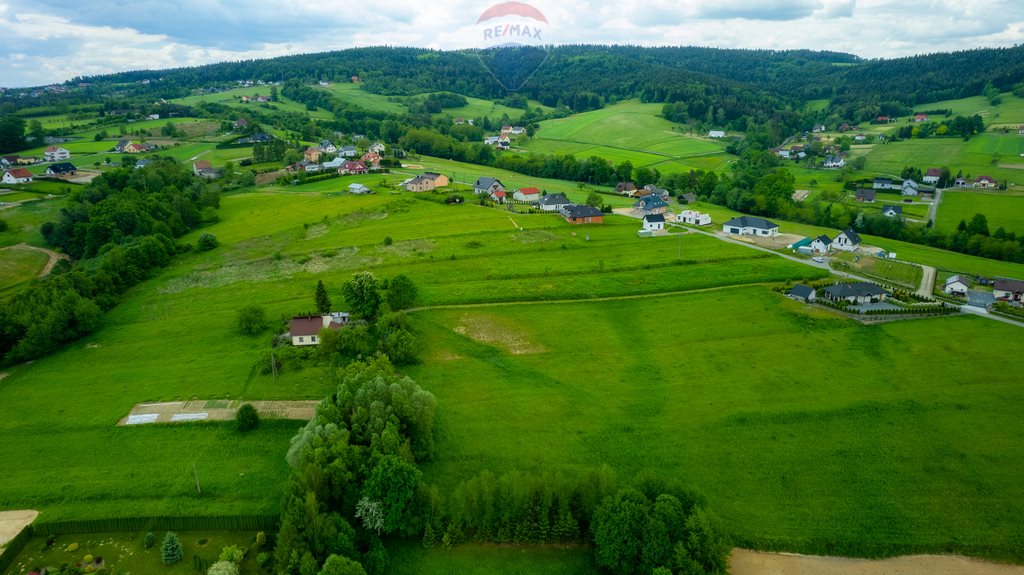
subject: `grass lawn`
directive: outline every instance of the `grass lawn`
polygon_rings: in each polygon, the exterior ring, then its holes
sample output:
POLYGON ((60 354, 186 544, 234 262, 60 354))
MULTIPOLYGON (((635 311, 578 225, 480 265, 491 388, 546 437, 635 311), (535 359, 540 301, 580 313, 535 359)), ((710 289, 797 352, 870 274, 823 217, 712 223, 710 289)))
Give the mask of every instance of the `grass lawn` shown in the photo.
POLYGON ((65 201, 61 198, 49 199, 51 200, 29 202, 13 207, 0 210, 0 218, 7 222, 8 226, 7 230, 0 232, 0 247, 12 245, 24 242, 42 247, 46 245, 41 232, 41 226, 47 221, 53 220, 65 201))
POLYGON ((342 101, 358 106, 367 110, 397 114, 402 114, 407 110, 402 97, 380 95, 372 93, 364 89, 361 84, 343 83, 332 83, 327 87, 314 86, 314 88, 329 92, 342 101))
POLYGON ((1001 192, 967 191, 947 191, 942 194, 942 203, 938 209, 937 228, 948 232, 954 231, 961 220, 969 221, 974 215, 980 213, 986 216, 990 231, 994 232, 1001 226, 1008 232, 1014 232, 1024 236, 1024 194, 1001 192))
POLYGON ((1024 159, 1018 155, 1024 152, 1024 139, 1015 134, 1011 135, 981 134, 966 142, 958 138, 934 138, 909 140, 875 146, 867 156, 867 169, 874 172, 898 175, 905 166, 915 166, 923 170, 932 167, 948 167, 954 175, 960 170, 969 178, 986 175, 1018 185, 1024 184, 1024 169, 1012 168, 1006 166, 1024 164, 1024 159))
POLYGON ((521 545, 512 546, 465 544, 447 550, 442 548, 424 549, 418 541, 388 543, 389 563, 386 571, 388 575, 578 575, 598 573, 598 569, 594 562, 592 551, 588 548, 573 546, 543 546, 521 545))
MULTIPOLYGON (((182 544, 184 555, 183 561, 171 566, 164 565, 161 560, 160 546, 166 531, 153 531, 157 542, 151 549, 144 546, 144 533, 116 533, 72 534, 58 536, 53 546, 46 550, 46 535, 41 535, 30 540, 14 562, 10 572, 15 575, 27 572, 35 567, 59 568, 63 563, 72 564, 80 563, 86 555, 103 558, 103 565, 112 573, 159 573, 163 575, 190 575, 196 573, 193 561, 193 556, 199 556, 211 565, 218 560, 221 551, 225 546, 235 545, 246 551, 255 540, 255 532, 218 531, 177 533, 182 544), (66 549, 76 544, 77 548, 73 552, 66 549)), ((242 572, 255 573, 260 570, 255 561, 256 552, 249 550, 241 564, 242 572)))
MULTIPOLYGON (((986 97, 980 96, 916 105, 914 111, 921 111, 941 109, 949 109, 953 115, 971 116, 978 113, 984 118, 986 125, 995 124, 1007 124, 1018 125, 1024 122, 1024 100, 1008 92, 1001 94, 1001 105, 993 106, 986 97)), ((931 120, 941 121, 942 117, 932 117, 931 120)))
POLYGON ((247 88, 243 87, 235 88, 221 92, 189 96, 170 100, 173 104, 194 105, 205 102, 210 102, 222 104, 243 110, 251 109, 255 111, 262 110, 275 109, 307 115, 315 119, 333 119, 333 112, 320 108, 311 112, 307 110, 305 105, 280 95, 277 102, 258 103, 254 101, 243 103, 240 99, 244 94, 253 97, 260 95, 269 97, 271 86, 255 86, 247 88))
POLYGON ((19 202, 26 200, 37 200, 46 197, 42 194, 17 191, 12 193, 0 193, 0 202, 8 203, 19 202))
POLYGON ((426 479, 445 490, 483 470, 558 473, 611 465, 622 479, 650 470, 698 489, 738 544, 802 551, 885 549, 892 543, 941 549, 955 542, 966 549, 1009 548, 1024 525, 1024 462, 1016 456, 1024 428, 1016 406, 1024 399, 1024 391, 1004 378, 979 376, 1013 371, 1014 360, 997 348, 1008 338, 1018 338, 1018 328, 967 316, 867 326, 792 302, 759 286, 638 300, 546 305, 515 305, 415 312, 416 325, 426 334, 428 361, 409 370, 413 378, 437 395, 443 432, 436 460, 424 467, 426 479), (971 337, 949 343, 931 336, 940 331, 969 332, 971 337))
POLYGON ((46 254, 31 250, 13 249, 0 250, 0 297, 14 293, 37 276, 49 259, 46 254))
POLYGON ((724 143, 688 136, 680 131, 685 128, 660 117, 661 106, 657 104, 645 104, 635 100, 629 100, 599 110, 577 114, 565 118, 542 121, 534 139, 524 145, 527 150, 540 153, 571 154, 581 159, 596 155, 616 164, 629 160, 635 167, 651 166, 665 172, 689 170, 693 165, 687 162, 706 156, 714 156, 707 169, 720 169, 724 161, 724 143))

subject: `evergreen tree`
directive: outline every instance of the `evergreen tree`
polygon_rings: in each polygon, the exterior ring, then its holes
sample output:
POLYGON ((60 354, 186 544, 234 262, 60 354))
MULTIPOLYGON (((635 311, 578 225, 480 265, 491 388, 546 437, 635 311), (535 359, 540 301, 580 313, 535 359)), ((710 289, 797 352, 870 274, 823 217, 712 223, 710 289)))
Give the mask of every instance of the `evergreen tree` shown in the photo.
POLYGON ((167 532, 163 540, 161 550, 161 559, 164 564, 171 565, 180 562, 183 557, 183 547, 177 535, 173 532, 167 532))
POLYGON ((332 303, 325 287, 322 281, 318 281, 317 284, 315 294, 315 308, 319 314, 326 314, 331 311, 332 303))

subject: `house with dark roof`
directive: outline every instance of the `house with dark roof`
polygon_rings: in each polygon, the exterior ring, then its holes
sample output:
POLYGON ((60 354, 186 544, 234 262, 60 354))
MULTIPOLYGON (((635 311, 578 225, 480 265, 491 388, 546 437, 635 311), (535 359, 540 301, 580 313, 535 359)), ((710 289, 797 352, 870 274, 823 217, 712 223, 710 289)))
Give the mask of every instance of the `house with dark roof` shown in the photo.
POLYGON ((513 194, 513 199, 522 202, 526 202, 535 204, 539 202, 542 196, 540 189, 535 187, 527 187, 516 190, 513 194))
POLYGON ((52 164, 45 170, 45 175, 53 177, 67 177, 76 175, 77 169, 73 164, 66 162, 52 164))
POLYGON ((946 280, 943 285, 943 292, 947 294, 961 297, 966 296, 970 286, 969 281, 958 275, 953 275, 946 280))
POLYGON ((777 236, 779 232, 779 225, 762 218, 750 216, 741 216, 731 219, 723 224, 723 231, 729 234, 738 235, 777 236))
POLYGON ((882 215, 887 217, 894 218, 901 218, 903 206, 899 205, 886 205, 882 210, 882 215))
POLYGON ((10 168, 12 169, 5 170, 2 177, 2 183, 7 184, 16 184, 31 183, 33 180, 33 174, 24 168, 10 168))
POLYGON ((858 188, 856 191, 856 199, 861 202, 874 203, 876 200, 877 191, 873 189, 858 188))
POLYGON ((982 175, 975 179, 973 183, 974 188, 992 189, 998 187, 998 183, 994 178, 987 176, 982 175))
POLYGON ((817 297, 817 293, 815 289, 809 286, 802 284, 796 284, 785 294, 792 299, 806 303, 813 303, 817 297))
POLYGON ((358 151, 355 146, 351 145, 346 145, 338 149, 338 155, 342 157, 349 158, 353 158, 358 156, 358 151))
POLYGON ((584 205, 571 204, 564 207, 561 212, 563 217, 568 223, 577 224, 603 223, 603 218, 604 214, 598 209, 592 206, 584 205))
POLYGON ((697 195, 692 192, 685 192, 687 193, 679 194, 678 199, 680 204, 691 204, 697 202, 697 195))
POLYGON ((634 182, 619 182, 616 186, 616 191, 617 193, 631 197, 637 192, 637 188, 634 182))
POLYGON ((901 183, 895 182, 888 178, 874 178, 872 188, 876 190, 901 189, 902 185, 901 183))
POLYGON ((1020 301, 1024 300, 1024 281, 1013 279, 998 279, 994 282, 993 289, 993 294, 996 299, 1011 301, 1020 301))
POLYGON ((337 148, 334 143, 329 140, 325 139, 320 142, 318 147, 323 153, 327 153, 332 154, 337 152, 337 148))
POLYGON ((828 253, 831 249, 832 241, 827 235, 821 235, 811 241, 810 246, 813 252, 820 254, 828 253))
POLYGON ((348 174, 366 174, 368 171, 367 166, 361 161, 346 161, 338 170, 339 174, 345 175, 348 174))
POLYGON ((905 196, 917 196, 919 193, 919 184, 912 179, 909 178, 903 181, 901 194, 905 196))
POLYGON ((479 177, 474 184, 474 192, 479 195, 490 194, 496 191, 504 191, 505 188, 501 182, 497 178, 483 177, 479 177))
POLYGON ((823 290, 823 295, 825 298, 835 302, 845 301, 852 304, 858 304, 875 303, 886 300, 891 294, 878 285, 866 282, 853 282, 851 283, 840 283, 828 287, 823 290))
POLYGON ((928 168, 925 173, 922 180, 924 184, 929 184, 934 185, 938 183, 940 179, 942 174, 942 170, 938 168, 928 168))
POLYGON ((293 317, 289 323, 289 336, 293 346, 302 346, 319 345, 319 332, 324 329, 338 330, 349 322, 349 314, 341 312, 334 312, 320 316, 316 315, 293 317))
POLYGON ((643 230, 648 231, 659 231, 665 229, 665 219, 663 214, 648 214, 643 217, 643 230))
POLYGON ((564 208, 573 203, 568 200, 564 194, 560 193, 549 194, 540 198, 539 203, 539 207, 542 211, 559 212, 564 208))
POLYGON ((660 195, 651 194, 640 198, 634 204, 635 212, 640 215, 665 214, 669 205, 662 199, 660 195))
POLYGON ((856 251, 859 247, 861 243, 861 239, 857 233, 851 227, 842 232, 833 240, 832 245, 833 248, 845 251, 856 251))
POLYGON ((209 160, 198 160, 193 163, 193 171, 196 176, 208 179, 213 179, 219 177, 221 171, 214 168, 209 160))

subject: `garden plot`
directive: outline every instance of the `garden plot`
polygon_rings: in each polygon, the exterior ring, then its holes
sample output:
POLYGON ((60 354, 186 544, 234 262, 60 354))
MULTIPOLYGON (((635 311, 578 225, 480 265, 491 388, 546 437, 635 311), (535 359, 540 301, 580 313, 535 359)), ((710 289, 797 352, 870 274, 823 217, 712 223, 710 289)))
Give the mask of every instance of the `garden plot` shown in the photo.
POLYGON ((208 420, 221 421, 233 419, 238 408, 247 403, 252 404, 262 418, 298 420, 308 420, 312 418, 318 401, 314 400, 294 401, 252 401, 230 400, 192 400, 181 402, 144 403, 135 405, 129 414, 120 420, 117 425, 141 425, 155 423, 171 423, 208 420))

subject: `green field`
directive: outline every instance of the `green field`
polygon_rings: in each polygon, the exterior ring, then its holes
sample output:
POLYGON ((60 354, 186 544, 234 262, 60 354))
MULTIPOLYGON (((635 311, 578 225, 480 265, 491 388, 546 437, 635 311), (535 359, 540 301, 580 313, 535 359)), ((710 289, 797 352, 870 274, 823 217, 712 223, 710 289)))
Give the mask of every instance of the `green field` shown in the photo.
POLYGON ((849 252, 835 251, 831 256, 831 264, 834 269, 851 272, 886 282, 890 282, 914 291, 920 286, 922 275, 922 270, 919 266, 915 266, 902 262, 862 255, 855 255, 849 252))
POLYGON ((319 108, 314 111, 307 111, 305 105, 280 95, 277 102, 258 103, 254 101, 245 104, 239 99, 245 95, 252 97, 261 95, 270 96, 271 85, 264 86, 240 87, 221 92, 195 95, 171 100, 169 102, 185 105, 194 105, 206 102, 218 103, 243 110, 251 109, 255 111, 274 109, 302 114, 306 114, 315 119, 333 119, 333 112, 319 108))
POLYGON ((1024 487, 1019 480, 1024 464, 1014 453, 1024 428, 1016 409, 1024 392, 1000 379, 978 379, 977 374, 1013 370, 1013 359, 991 346, 1018 336, 1018 329, 977 318, 947 318, 866 326, 794 303, 763 288, 753 287, 667 297, 612 302, 509 306, 423 311, 413 315, 426 334, 428 362, 409 371, 414 379, 436 394, 445 432, 436 460, 425 467, 427 480, 448 488, 482 470, 558 473, 610 465, 624 478, 651 470, 700 490, 739 545, 776 546, 793 551, 926 546, 938 550, 954 542, 967 549, 1010 548, 1021 527, 1024 487), (971 337, 953 343, 930 337, 945 330, 967 331, 971 337))
MULTIPOLYGON (((999 106, 993 106, 987 98, 980 96, 922 104, 915 106, 915 111, 921 111, 941 109, 949 109, 953 115, 971 116, 979 113, 985 120, 986 125, 995 124, 1015 125, 1024 124, 1024 100, 1008 92, 1001 95, 1001 102, 999 106)), ((934 117, 930 120, 942 120, 938 117, 934 117)))
POLYGON ((958 138, 933 138, 908 140, 874 147, 868 155, 866 169, 871 172, 899 175, 904 166, 918 167, 924 170, 931 167, 948 167, 954 175, 960 170, 969 178, 986 175, 1018 185, 1024 185, 1024 169, 1010 167, 1024 164, 1024 159, 1018 155, 1024 152, 1024 139, 1016 134, 1010 135, 982 134, 966 142, 958 138))
POLYGON ((635 168, 652 166, 665 174, 693 169, 718 170, 730 161, 730 156, 724 153, 725 145, 719 142, 695 137, 682 133, 683 126, 671 123, 660 116, 661 106, 657 104, 644 104, 633 99, 598 110, 573 115, 566 118, 542 121, 535 137, 523 147, 530 152, 551 154, 570 154, 582 159, 592 156, 602 157, 615 164, 629 160, 635 168))
MULTIPOLYGON (((343 83, 331 83, 328 87, 314 86, 318 89, 329 92, 342 101, 368 110, 396 114, 403 114, 408 110, 406 102, 411 97, 403 96, 389 96, 372 93, 364 89, 361 84, 343 83)), ((488 100, 464 96, 468 102, 467 106, 445 109, 441 112, 432 114, 436 117, 445 116, 471 118, 489 117, 496 120, 507 114, 509 118, 515 119, 521 116, 525 110, 508 107, 488 100)), ((546 111, 550 109, 535 101, 529 101, 530 109, 539 107, 546 111)), ((414 97, 421 97, 429 94, 421 94, 414 97)))
POLYGON ((1001 226, 1008 232, 1014 232, 1019 236, 1024 234, 1024 194, 1018 193, 971 191, 948 191, 943 193, 936 224, 937 228, 948 232, 955 231, 961 220, 969 221, 974 215, 980 213, 986 216, 990 232, 994 232, 1001 226))
POLYGON ((8 228, 0 233, 0 247, 14 245, 23 242, 39 246, 45 245, 41 232, 41 228, 44 223, 53 219, 65 202, 59 198, 45 201, 29 202, 0 210, 0 218, 7 222, 8 228))
POLYGON ((37 251, 18 249, 2 249, 0 253, 0 298, 16 291, 36 277, 48 260, 48 255, 37 251))

